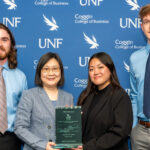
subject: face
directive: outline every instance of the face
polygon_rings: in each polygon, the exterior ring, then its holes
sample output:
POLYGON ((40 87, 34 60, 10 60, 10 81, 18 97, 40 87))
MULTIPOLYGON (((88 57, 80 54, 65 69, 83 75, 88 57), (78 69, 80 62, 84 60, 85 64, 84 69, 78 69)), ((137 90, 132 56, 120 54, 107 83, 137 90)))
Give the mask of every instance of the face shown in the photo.
POLYGON ((49 60, 43 67, 41 71, 41 78, 43 85, 43 87, 48 87, 46 88, 53 87, 53 88, 57 87, 57 85, 61 78, 61 73, 60 66, 57 60, 53 58, 49 60))
POLYGON ((110 84, 110 78, 111 74, 107 66, 104 65, 99 59, 95 58, 93 58, 90 63, 89 66, 89 76, 91 80, 91 82, 98 86, 99 91, 100 90, 103 89, 108 85, 110 84))
POLYGON ((142 30, 147 38, 149 45, 150 43, 150 14, 146 15, 148 16, 143 17, 142 23, 141 26, 142 30))
POLYGON ((0 61, 7 61, 7 57, 9 53, 11 45, 10 37, 8 33, 6 33, 8 32, 3 29, 0 29, 0 61))

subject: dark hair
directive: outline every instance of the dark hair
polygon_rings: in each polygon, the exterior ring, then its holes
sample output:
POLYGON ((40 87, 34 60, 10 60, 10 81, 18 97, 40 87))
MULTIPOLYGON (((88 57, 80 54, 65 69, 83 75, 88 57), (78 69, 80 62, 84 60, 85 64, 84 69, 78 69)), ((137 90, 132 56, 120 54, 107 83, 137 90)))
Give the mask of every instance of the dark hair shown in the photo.
POLYGON ((15 47, 15 43, 16 45, 15 40, 13 34, 11 32, 8 27, 7 28, 4 24, 0 23, 0 29, 3 29, 4 30, 9 34, 11 43, 10 51, 8 55, 8 65, 10 69, 15 69, 16 68, 18 63, 17 62, 17 49, 15 47))
MULTIPOLYGON (((111 74, 110 80, 113 87, 116 88, 116 87, 121 88, 117 75, 115 67, 113 62, 110 56, 104 52, 98 52, 100 53, 96 53, 90 58, 89 63, 90 65, 90 63, 93 58, 97 58, 98 59, 106 66, 107 66, 111 74)), ((97 85, 96 85, 93 83, 92 83, 90 78, 88 74, 88 83, 86 88, 80 95, 77 103, 78 105, 82 105, 84 101, 90 93, 95 92, 97 89, 97 85)))
POLYGON ((62 62, 58 54, 50 52, 49 52, 45 54, 40 58, 40 59, 37 66, 36 70, 35 81, 35 85, 42 87, 43 85, 41 78, 41 71, 43 67, 49 60, 53 58, 56 59, 59 64, 61 71, 61 78, 57 85, 59 88, 59 86, 63 86, 64 84, 64 71, 62 62))
POLYGON ((143 18, 149 14, 150 14, 150 4, 148 4, 142 7, 141 8, 139 14, 139 16, 143 22, 143 18))

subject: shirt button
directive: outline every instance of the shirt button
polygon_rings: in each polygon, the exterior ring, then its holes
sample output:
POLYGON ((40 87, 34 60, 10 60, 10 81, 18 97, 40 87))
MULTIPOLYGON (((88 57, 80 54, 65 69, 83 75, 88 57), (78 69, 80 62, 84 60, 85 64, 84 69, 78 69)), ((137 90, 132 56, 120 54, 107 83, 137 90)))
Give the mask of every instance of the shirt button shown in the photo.
POLYGON ((51 126, 50 125, 46 128, 51 129, 51 126))

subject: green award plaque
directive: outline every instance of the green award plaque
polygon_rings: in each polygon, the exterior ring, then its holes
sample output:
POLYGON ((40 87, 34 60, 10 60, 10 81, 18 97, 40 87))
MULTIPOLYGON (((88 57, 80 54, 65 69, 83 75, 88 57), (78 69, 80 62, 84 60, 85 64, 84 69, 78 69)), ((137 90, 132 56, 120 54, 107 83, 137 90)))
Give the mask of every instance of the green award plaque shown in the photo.
POLYGON ((65 148, 75 148, 79 146, 77 145, 82 145, 82 135, 81 126, 82 128, 81 121, 81 108, 80 106, 76 106, 74 107, 60 107, 56 108, 56 146, 53 146, 53 148, 60 148, 58 149, 65 148))

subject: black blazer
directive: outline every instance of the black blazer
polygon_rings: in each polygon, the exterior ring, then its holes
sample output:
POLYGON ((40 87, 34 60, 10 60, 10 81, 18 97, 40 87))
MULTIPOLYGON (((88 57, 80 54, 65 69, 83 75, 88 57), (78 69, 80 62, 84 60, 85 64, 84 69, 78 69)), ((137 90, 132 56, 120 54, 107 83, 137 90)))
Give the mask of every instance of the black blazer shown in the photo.
POLYGON ((132 109, 131 102, 128 95, 126 93, 123 89, 117 89, 113 90, 113 87, 110 85, 105 92, 101 99, 94 108, 88 115, 88 122, 87 119, 87 115, 88 109, 94 96, 94 93, 90 94, 82 106, 82 129, 83 145, 83 149, 86 150, 128 150, 128 135, 129 135, 131 131, 133 118, 132 115, 132 109))

